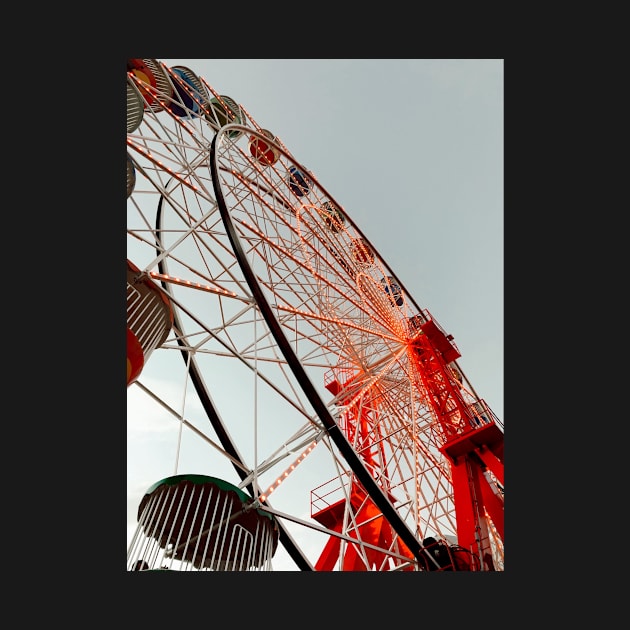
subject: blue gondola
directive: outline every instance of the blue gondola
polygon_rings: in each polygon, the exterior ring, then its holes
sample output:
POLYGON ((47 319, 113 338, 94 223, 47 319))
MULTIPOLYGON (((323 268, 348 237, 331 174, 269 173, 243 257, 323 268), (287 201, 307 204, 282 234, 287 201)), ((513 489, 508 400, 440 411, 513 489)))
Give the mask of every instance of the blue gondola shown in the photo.
POLYGON ((401 307, 403 303, 402 289, 392 276, 388 276, 380 279, 381 284, 384 288, 389 297, 392 302, 401 307))
POLYGON ((312 182, 305 174, 296 167, 290 167, 287 179, 288 184, 294 194, 300 197, 308 193, 312 182))

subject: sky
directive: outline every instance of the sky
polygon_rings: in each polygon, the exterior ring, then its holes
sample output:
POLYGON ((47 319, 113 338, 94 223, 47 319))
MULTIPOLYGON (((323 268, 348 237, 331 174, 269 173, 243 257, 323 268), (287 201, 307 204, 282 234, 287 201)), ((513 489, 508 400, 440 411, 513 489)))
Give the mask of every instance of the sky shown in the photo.
MULTIPOLYGON (((457 361, 477 392, 504 424, 504 62, 500 59, 220 59, 160 59, 169 66, 187 66, 221 93, 242 104, 261 126, 274 132, 297 160, 308 167, 357 224, 419 305, 429 310, 442 328, 453 336, 462 357, 457 361)), ((149 471, 166 433, 146 420, 130 426, 139 401, 132 386, 128 391, 128 540, 135 527, 139 488, 147 487, 147 479, 136 471, 149 471)))

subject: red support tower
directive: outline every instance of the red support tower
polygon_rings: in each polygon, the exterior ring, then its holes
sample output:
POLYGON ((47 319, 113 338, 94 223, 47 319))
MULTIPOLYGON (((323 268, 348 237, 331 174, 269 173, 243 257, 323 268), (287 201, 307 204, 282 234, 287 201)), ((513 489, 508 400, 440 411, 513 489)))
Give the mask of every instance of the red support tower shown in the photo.
POLYGON ((504 482, 503 465, 503 433, 497 424, 496 418, 484 401, 479 399, 472 403, 466 401, 460 382, 454 375, 451 363, 461 356, 454 343, 452 335, 447 335, 425 309, 423 321, 419 326, 419 332, 410 347, 415 365, 417 377, 428 396, 436 420, 441 430, 444 443, 440 449, 451 463, 453 492, 456 509, 458 545, 482 560, 486 570, 492 570, 492 529, 496 530, 501 542, 504 536, 503 497, 502 491, 504 482))

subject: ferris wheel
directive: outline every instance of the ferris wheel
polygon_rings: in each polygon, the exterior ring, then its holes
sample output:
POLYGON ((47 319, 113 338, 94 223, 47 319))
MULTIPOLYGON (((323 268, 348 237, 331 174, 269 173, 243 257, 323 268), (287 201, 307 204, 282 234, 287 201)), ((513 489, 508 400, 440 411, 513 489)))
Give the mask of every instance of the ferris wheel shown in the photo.
POLYGON ((272 570, 279 557, 292 569, 326 571, 503 570, 503 426, 458 367, 459 349, 427 309, 417 303, 360 228, 309 168, 299 162, 272 131, 262 128, 244 107, 184 66, 168 67, 156 60, 129 60, 127 82, 127 391, 141 401, 141 416, 169 418, 174 441, 171 454, 156 463, 160 479, 153 479, 138 508, 138 528, 128 549, 128 569, 139 563, 180 570, 272 570), (226 516, 208 525, 220 506, 226 516), (249 542, 248 562, 241 558, 249 542), (169 387, 159 376, 169 374, 169 387))

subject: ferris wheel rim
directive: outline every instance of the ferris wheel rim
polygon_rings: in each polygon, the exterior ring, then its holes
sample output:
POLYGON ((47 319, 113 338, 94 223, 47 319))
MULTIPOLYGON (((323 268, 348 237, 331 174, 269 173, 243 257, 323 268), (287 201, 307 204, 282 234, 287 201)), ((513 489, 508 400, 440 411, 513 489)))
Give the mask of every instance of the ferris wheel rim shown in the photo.
POLYGON ((401 538, 417 559, 422 560, 422 548, 416 537, 409 529, 380 487, 369 473, 331 415, 328 408, 315 389, 290 345, 282 329, 278 323, 253 271, 247 260, 235 229, 221 188, 217 162, 216 148, 222 133, 229 133, 231 125, 227 125, 218 132, 213 139, 210 152, 210 164, 218 207, 236 256, 247 282, 276 341, 309 401, 323 422, 329 434, 346 459, 368 493, 387 518, 401 538))

